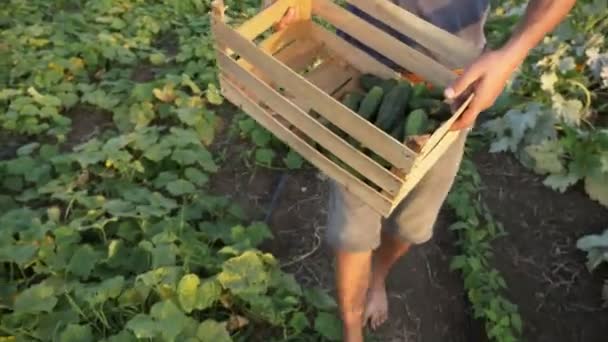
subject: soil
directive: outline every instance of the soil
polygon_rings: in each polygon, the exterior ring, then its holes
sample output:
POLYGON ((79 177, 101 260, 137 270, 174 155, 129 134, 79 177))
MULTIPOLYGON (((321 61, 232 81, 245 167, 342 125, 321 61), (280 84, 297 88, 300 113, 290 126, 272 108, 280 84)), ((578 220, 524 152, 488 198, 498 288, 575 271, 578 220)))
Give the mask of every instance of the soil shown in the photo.
MULTIPOLYGON (((601 286, 608 273, 600 271, 592 274, 585 269, 585 254, 575 248, 576 239, 585 234, 600 232, 608 226, 608 210, 590 200, 580 188, 561 194, 542 185, 542 179, 528 171, 509 155, 478 153, 474 158, 483 180, 482 196, 497 220, 503 224, 509 235, 494 241, 494 265, 504 276, 508 285, 507 297, 519 307, 525 327, 523 341, 584 342, 605 341, 608 311, 601 308, 601 286)), ((264 220, 269 210, 268 223, 275 237, 262 247, 278 256, 286 271, 292 272, 303 285, 319 285, 334 293, 332 254, 324 240, 326 214, 327 180, 313 168, 286 172, 255 167, 247 168, 243 156, 246 145, 225 141, 221 144, 228 157, 219 173, 212 179, 211 189, 218 194, 232 194, 233 199, 243 207, 251 220, 264 220), (270 208, 273 196, 279 194, 275 207, 270 208), (282 189, 276 191, 282 177, 285 177, 282 189)), ((449 270, 450 261, 457 251, 455 237, 447 228, 453 220, 449 210, 445 207, 438 218, 435 237, 428 243, 413 248, 395 267, 389 278, 388 285, 391 318, 380 330, 370 335, 369 341, 455 342, 486 341, 482 323, 473 319, 460 274, 449 270)))

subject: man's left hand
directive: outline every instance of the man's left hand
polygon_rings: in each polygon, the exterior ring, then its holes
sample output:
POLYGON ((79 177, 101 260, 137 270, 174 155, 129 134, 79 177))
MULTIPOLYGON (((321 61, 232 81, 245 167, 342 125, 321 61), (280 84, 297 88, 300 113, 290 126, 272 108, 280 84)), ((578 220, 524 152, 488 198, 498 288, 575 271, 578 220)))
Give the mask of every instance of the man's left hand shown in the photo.
POLYGON ((445 91, 445 97, 450 100, 462 101, 463 97, 471 93, 475 94, 467 108, 452 126, 450 130, 459 130, 471 127, 475 122, 479 114, 483 111, 492 106, 497 98, 503 90, 507 82, 519 64, 520 60, 507 50, 496 50, 485 52, 478 58, 455 80, 453 84, 447 87, 445 91))

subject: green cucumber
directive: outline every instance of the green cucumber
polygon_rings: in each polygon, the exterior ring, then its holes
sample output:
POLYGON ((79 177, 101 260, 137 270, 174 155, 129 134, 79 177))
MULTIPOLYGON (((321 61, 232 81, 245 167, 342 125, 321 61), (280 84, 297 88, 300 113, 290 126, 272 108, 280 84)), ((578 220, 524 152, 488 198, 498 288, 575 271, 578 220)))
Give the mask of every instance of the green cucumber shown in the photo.
POLYGON ((405 121, 406 120, 400 120, 393 128, 390 133, 391 136, 400 142, 403 142, 404 137, 405 121))
POLYGON ((401 82, 396 86, 386 95, 378 112, 378 117, 375 122, 375 125, 385 132, 390 130, 393 127, 405 110, 407 106, 411 92, 411 85, 407 82, 401 82))
POLYGON ((422 83, 417 83, 419 84, 415 84, 412 88, 412 99, 415 98, 424 98, 429 96, 429 89, 422 83))
POLYGON ((362 74, 359 78, 359 84, 361 85, 362 89, 366 91, 370 91, 374 86, 379 86, 386 80, 382 78, 372 74, 366 73, 362 74))
POLYGON ((425 98, 415 97, 410 100, 409 105, 409 110, 423 109, 431 116, 450 116, 451 112, 450 106, 446 103, 440 100, 431 98, 425 98))
POLYGON ((417 109, 411 112, 410 112, 406 120, 404 132, 405 137, 413 136, 414 135, 418 135, 426 133, 428 124, 428 116, 426 112, 422 109, 417 109))
POLYGON ((374 86, 365 96, 361 102, 360 106, 357 113, 361 116, 367 120, 372 120, 382 102, 383 97, 384 93, 383 89, 379 86, 374 86))
POLYGON ((383 88, 384 92, 385 93, 389 93, 393 88, 399 84, 399 82, 395 79, 390 78, 383 81, 378 85, 382 88, 383 88))
POLYGON ((361 102, 365 95, 359 92, 348 92, 344 97, 342 103, 350 109, 355 112, 357 112, 361 102))

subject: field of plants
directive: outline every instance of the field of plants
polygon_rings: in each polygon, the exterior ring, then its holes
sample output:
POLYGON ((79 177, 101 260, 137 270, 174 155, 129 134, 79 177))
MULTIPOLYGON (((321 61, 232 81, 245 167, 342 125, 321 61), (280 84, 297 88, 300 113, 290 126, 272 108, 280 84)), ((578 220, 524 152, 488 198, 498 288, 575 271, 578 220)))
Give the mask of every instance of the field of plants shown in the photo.
MULTIPOLYGON (((220 95, 209 18, 210 0, 4 0, 0 6, 0 341, 338 341, 342 335, 334 298, 332 254, 324 244, 327 178, 220 95)), ((530 341, 605 342, 608 323, 608 153, 608 1, 580 0, 567 20, 532 53, 493 108, 483 115, 472 135, 459 177, 438 220, 433 241, 413 249, 396 267, 389 281, 390 319, 378 332, 369 332, 369 341, 530 341)), ((500 46, 525 9, 525 1, 494 1, 486 33, 491 46, 500 46)), ((243 20, 258 12, 260 0, 226 0, 232 20, 243 20)))

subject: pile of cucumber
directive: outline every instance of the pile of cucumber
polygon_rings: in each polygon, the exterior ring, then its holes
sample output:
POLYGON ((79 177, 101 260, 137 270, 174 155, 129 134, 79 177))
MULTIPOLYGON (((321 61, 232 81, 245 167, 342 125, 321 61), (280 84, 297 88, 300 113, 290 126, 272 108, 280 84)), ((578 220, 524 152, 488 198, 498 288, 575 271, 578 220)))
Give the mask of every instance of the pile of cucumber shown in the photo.
POLYGON ((412 85, 408 80, 384 79, 371 74, 362 74, 359 80, 362 91, 354 91, 346 93, 342 99, 342 103, 356 113, 399 141, 403 141, 412 136, 432 133, 441 122, 449 118, 451 114, 450 106, 443 101, 443 94, 441 89, 435 88, 430 89, 423 84, 412 85))

